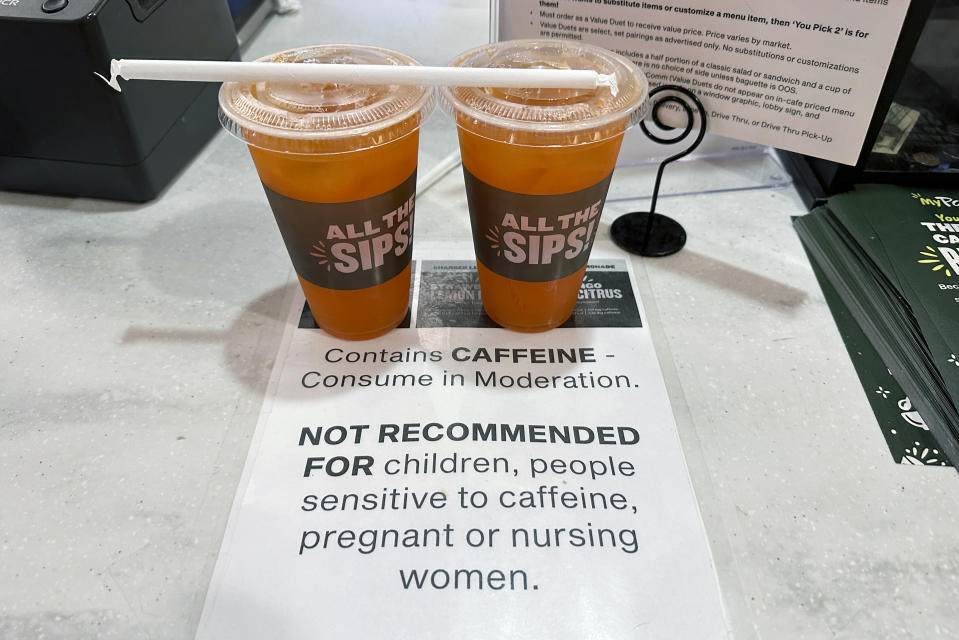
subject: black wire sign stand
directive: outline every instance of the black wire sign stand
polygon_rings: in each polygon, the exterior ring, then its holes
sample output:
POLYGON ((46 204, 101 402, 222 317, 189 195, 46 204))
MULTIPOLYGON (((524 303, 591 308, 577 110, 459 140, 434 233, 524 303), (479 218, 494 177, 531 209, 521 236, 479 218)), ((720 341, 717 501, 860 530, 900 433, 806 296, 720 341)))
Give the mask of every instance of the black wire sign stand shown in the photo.
POLYGON ((695 127, 694 107, 699 116, 699 133, 691 145, 684 150, 663 160, 658 167, 649 211, 627 213, 616 219, 611 226, 611 238, 621 248, 632 253, 649 257, 660 257, 670 255, 680 250, 686 242, 686 232, 680 224, 671 218, 655 212, 662 175, 666 165, 691 153, 702 141, 706 128, 706 112, 700 100, 689 89, 676 85, 661 85, 650 92, 652 122, 662 131, 674 131, 679 130, 663 123, 660 117, 660 110, 671 103, 677 105, 684 111, 687 121, 684 129, 680 134, 670 138, 663 137, 648 128, 645 121, 640 122, 641 129, 648 138, 660 144, 676 144, 686 139, 695 127))

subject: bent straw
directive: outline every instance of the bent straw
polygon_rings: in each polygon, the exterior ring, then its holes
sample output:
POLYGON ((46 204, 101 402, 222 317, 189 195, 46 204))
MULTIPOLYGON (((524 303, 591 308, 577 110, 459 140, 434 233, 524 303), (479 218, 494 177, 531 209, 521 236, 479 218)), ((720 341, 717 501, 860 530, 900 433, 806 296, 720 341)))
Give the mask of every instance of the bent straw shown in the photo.
POLYGON ((609 87, 615 96, 618 90, 614 74, 601 74, 593 70, 486 68, 348 64, 334 64, 169 60, 113 59, 110 65, 111 79, 95 73, 117 91, 121 91, 118 79, 129 79, 215 82, 236 81, 272 81, 306 83, 407 84, 418 85, 518 88, 568 88, 591 89, 604 86, 609 87))

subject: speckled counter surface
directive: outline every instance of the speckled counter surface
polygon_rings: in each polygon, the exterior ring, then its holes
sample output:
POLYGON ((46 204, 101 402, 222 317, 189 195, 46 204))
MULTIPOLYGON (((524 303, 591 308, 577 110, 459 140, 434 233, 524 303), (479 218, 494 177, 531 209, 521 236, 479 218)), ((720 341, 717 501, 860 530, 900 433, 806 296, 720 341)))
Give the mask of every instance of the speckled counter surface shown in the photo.
MULTIPOLYGON (((160 198, 146 206, 0 192, 0 563, 0 638, 192 638, 296 283, 255 173, 244 147, 221 132, 160 198)), ((710 542, 734 637, 791 638, 957 637, 959 628, 959 475, 948 469, 894 465, 789 219, 804 212, 792 187, 661 199, 659 208, 681 221, 690 235, 686 249, 669 259, 633 260, 710 542)), ((487 40, 487 2, 386 1, 308 3, 300 14, 273 18, 252 43, 246 58, 311 42, 364 41, 405 51, 427 63, 444 63, 457 52, 487 40)), ((417 201, 417 239, 469 241, 462 176, 453 171, 417 201)), ((441 113, 435 113, 422 136, 421 171, 433 166, 456 145, 452 125, 441 113)), ((617 215, 647 203, 611 202, 599 237, 617 215)), ((634 177, 636 193, 648 193, 652 172, 634 177)), ((709 182, 709 168, 696 179, 709 182)))

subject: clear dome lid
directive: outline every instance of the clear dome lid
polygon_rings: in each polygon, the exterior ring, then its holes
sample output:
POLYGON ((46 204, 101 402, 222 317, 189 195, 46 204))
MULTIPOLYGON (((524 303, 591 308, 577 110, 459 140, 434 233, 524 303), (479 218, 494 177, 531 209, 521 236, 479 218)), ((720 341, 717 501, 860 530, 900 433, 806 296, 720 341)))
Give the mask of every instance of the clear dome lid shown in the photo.
MULTIPOLYGON (((371 85, 347 83, 260 82, 225 82, 219 92, 219 119, 225 129, 248 144, 272 150, 298 152, 319 152, 331 146, 337 150, 356 150, 376 146, 401 137, 416 129, 432 108, 434 93, 430 87, 411 85, 371 85)), ((260 58, 256 62, 397 65, 420 65, 418 61, 401 53, 373 46, 345 44, 325 44, 292 49, 260 58)))
POLYGON ((648 83, 642 71, 626 58, 600 47, 573 41, 549 40, 512 40, 480 46, 465 52, 451 62, 452 66, 489 68, 586 69, 614 76, 616 89, 606 86, 589 89, 546 89, 479 87, 445 87, 441 89, 442 106, 462 126, 476 125, 485 131, 501 129, 505 132, 491 134, 499 139, 507 131, 536 133, 544 137, 542 144, 550 144, 550 133, 568 137, 579 132, 583 142, 594 141, 605 132, 613 135, 640 121, 648 110, 648 83))

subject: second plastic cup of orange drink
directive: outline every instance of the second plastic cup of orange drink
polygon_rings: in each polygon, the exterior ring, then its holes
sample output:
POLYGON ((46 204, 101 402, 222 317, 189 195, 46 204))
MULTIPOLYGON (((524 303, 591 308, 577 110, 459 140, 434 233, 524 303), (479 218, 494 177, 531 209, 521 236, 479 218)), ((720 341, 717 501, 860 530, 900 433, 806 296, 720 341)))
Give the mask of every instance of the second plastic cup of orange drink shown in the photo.
MULTIPOLYGON (((398 325, 408 312, 419 126, 432 106, 432 89, 421 86, 299 83, 293 82, 228 82, 219 90, 220 118, 225 128, 247 144, 303 290, 318 326, 336 337, 356 340, 377 337, 398 325)), ((320 45, 284 51, 259 60, 295 64, 319 63, 417 65, 414 59, 394 51, 362 45, 320 45)))
POLYGON ((627 59, 601 48, 576 42, 541 40, 517 40, 481 46, 459 55, 451 65, 469 67, 588 69, 614 76, 616 88, 604 86, 593 89, 512 89, 456 87, 442 89, 443 102, 457 124, 482 300, 487 314, 497 323, 509 329, 529 332, 544 331, 564 323, 573 311, 625 130, 645 115, 649 88, 642 72, 627 59))

